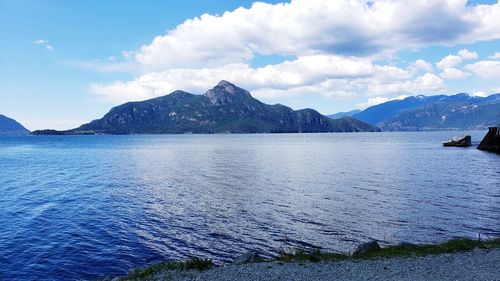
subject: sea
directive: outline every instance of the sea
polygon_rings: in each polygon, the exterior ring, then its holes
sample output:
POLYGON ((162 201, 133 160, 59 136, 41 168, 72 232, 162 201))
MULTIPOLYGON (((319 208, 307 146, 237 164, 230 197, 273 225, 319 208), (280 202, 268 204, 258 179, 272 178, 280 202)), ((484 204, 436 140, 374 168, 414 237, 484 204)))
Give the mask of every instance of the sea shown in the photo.
POLYGON ((308 249, 319 248, 325 251, 351 252, 362 242, 376 240, 384 246, 405 242, 418 243, 435 243, 458 237, 483 239, 500 237, 500 155, 476 150, 475 146, 487 131, 459 132, 440 132, 325 133, 315 134, 128 135, 0 137, 0 280, 92 280, 99 276, 122 275, 137 267, 166 260, 179 260, 195 257, 207 258, 218 264, 227 264, 243 253, 254 251, 265 257, 272 258, 282 249, 308 249), (451 137, 472 134, 473 146, 469 148, 443 148, 442 143, 451 137))

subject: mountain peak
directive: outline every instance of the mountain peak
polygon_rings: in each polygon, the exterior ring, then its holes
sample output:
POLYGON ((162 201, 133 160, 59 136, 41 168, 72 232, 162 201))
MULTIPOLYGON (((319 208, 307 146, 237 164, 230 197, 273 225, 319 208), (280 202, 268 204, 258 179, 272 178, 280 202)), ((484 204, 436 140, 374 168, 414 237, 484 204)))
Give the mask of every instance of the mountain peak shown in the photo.
POLYGON ((212 90, 214 90, 214 89, 220 92, 222 91, 230 94, 234 94, 239 90, 245 91, 243 89, 239 88, 235 85, 225 80, 221 80, 212 90))
POLYGON ((225 80, 221 80, 217 85, 217 86, 226 87, 236 87, 235 85, 225 80))
POLYGON ((242 97, 251 98, 251 96, 249 92, 243 89, 238 87, 231 83, 225 80, 221 80, 215 87, 209 90, 204 95, 209 98, 210 102, 214 105, 221 105, 231 103, 234 99, 238 97, 242 97))
POLYGON ((467 98, 471 96, 467 93, 459 93, 457 94, 449 96, 452 97, 460 97, 467 98))

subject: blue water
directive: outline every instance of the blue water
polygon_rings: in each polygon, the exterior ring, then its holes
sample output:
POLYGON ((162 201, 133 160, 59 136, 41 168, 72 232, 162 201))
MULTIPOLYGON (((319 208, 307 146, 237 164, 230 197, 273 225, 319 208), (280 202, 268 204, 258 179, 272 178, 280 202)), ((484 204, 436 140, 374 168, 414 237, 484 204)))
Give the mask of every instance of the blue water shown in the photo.
MULTIPOLYGON (((422 243, 437 242, 458 236, 475 237, 480 233, 485 237, 500 237, 500 156, 470 148, 443 148, 440 143, 461 132, 422 132, 413 133, 276 134, 272 135, 176 135, 154 136, 67 136, 0 138, 0 280, 58 280, 91 279, 99 275, 124 274, 134 267, 167 259, 182 259, 192 256, 208 257, 219 263, 229 262, 240 253, 254 249, 272 257, 279 247, 307 247, 312 245, 333 251, 351 251, 361 242, 376 238, 386 245, 403 241, 422 243)), ((474 141, 479 141, 486 132, 471 132, 474 141)))

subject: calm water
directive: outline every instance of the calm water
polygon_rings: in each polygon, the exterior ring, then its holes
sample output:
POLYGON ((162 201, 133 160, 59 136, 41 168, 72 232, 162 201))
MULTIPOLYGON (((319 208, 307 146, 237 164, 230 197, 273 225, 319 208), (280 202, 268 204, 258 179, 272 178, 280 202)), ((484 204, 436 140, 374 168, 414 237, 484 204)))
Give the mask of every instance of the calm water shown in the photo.
MULTIPOLYGON (((374 238, 388 244, 406 241, 426 243, 440 241, 457 236, 477 237, 479 233, 492 237, 500 236, 500 156, 472 149, 442 148, 441 142, 460 132, 428 132, 423 133, 292 134, 276 135, 185 135, 163 136, 88 136, 0 138, 0 279, 58 279, 62 280, 87 279, 100 275, 125 273, 134 267, 167 259, 182 259, 192 256, 208 257, 219 263, 229 262, 240 253, 255 249, 271 257, 279 247, 308 247, 313 245, 334 251, 352 251, 358 243, 374 238)), ((473 141, 479 141, 486 132, 472 132, 473 141)))

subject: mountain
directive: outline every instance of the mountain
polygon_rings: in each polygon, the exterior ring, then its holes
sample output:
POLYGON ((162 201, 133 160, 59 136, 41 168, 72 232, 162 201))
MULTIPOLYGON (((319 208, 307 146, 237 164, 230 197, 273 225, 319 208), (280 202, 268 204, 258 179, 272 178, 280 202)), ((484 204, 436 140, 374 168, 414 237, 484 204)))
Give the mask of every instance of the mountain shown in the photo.
POLYGON ((294 110, 281 104, 271 105, 265 104, 252 97, 249 92, 226 81, 221 81, 214 88, 209 90, 203 95, 196 95, 181 91, 176 91, 168 95, 140 102, 129 102, 113 108, 100 119, 96 120, 72 130, 64 131, 45 130, 32 132, 35 134, 166 134, 199 133, 207 134, 216 133, 290 133, 378 131, 379 129, 375 127, 351 118, 345 118, 333 120, 311 109, 294 110))
POLYGON ((398 131, 435 130, 465 130, 484 129, 490 126, 500 124, 500 100, 496 102, 483 103, 458 101, 459 102, 438 102, 430 104, 411 110, 400 113, 379 125, 383 130, 398 131))
POLYGON ((0 114, 0 135, 3 136, 20 136, 27 135, 31 132, 25 128, 25 127, 15 120, 0 114))
POLYGON ((381 123, 393 117, 397 114, 408 110, 416 108, 420 106, 434 102, 447 96, 442 95, 436 96, 426 96, 421 95, 417 96, 411 96, 406 98, 402 100, 394 100, 390 101, 370 107, 366 109, 359 113, 353 115, 353 117, 364 122, 374 125, 381 123))
POLYGON ((380 128, 371 125, 364 122, 358 120, 349 116, 344 116, 344 117, 337 119, 333 119, 334 122, 338 123, 337 127, 342 128, 351 128, 349 131, 340 129, 340 132, 376 132, 380 131, 380 128))
POLYGON ((339 112, 334 114, 328 115, 326 116, 332 119, 338 119, 344 117, 350 117, 356 114, 361 112, 361 110, 357 109, 346 112, 339 112))
POLYGON ((500 94, 491 95, 487 97, 481 97, 471 96, 465 93, 448 96, 444 95, 428 96, 414 96, 399 100, 395 100, 370 107, 357 114, 353 115, 353 117, 364 122, 381 127, 384 130, 398 131, 417 130, 450 130, 481 129, 500 123, 500 94))

